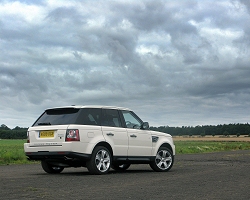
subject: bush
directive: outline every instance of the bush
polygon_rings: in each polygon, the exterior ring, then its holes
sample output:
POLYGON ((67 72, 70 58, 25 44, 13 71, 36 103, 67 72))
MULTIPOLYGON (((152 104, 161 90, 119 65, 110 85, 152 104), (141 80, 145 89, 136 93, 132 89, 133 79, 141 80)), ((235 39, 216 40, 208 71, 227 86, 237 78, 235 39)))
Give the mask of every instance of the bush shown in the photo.
POLYGON ((3 139, 26 139, 27 137, 27 130, 0 130, 0 138, 3 139))
POLYGON ((224 131, 223 135, 226 137, 229 137, 229 135, 228 131, 224 131))

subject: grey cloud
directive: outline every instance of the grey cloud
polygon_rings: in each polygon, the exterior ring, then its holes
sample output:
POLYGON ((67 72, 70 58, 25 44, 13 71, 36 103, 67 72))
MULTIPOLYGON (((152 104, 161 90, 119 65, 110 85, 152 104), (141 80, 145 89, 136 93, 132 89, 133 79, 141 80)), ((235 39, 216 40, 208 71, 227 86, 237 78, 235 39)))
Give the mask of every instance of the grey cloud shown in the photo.
POLYGON ((250 2, 247 0, 240 0, 240 2, 244 5, 245 5, 248 10, 249 14, 250 12, 250 2))
POLYGON ((111 60, 112 60, 116 63, 125 64, 131 60, 134 56, 134 51, 136 44, 136 37, 131 33, 123 30, 109 31, 98 29, 100 30, 94 30, 90 33, 88 32, 83 34, 79 33, 78 37, 80 38, 81 46, 82 46, 82 50, 87 52, 90 53, 94 53, 107 54, 109 55, 111 60))
POLYGON ((73 24, 78 23, 82 24, 86 23, 86 13, 84 16, 84 13, 79 13, 77 9, 78 8, 72 7, 60 7, 58 8, 57 8, 48 13, 47 17, 45 19, 52 23, 65 23, 70 26, 67 28, 71 29, 70 24, 73 23, 73 24))
MULTIPOLYGON (((215 124, 231 122, 245 122, 248 109, 242 109, 248 104, 250 83, 249 78, 249 14, 239 7, 244 4, 247 8, 248 3, 241 1, 222 1, 218 2, 189 0, 191 1, 164 1, 108 2, 75 1, 64 6, 62 1, 58 7, 54 5, 49 8, 48 3, 44 2, 38 6, 43 9, 44 17, 40 17, 37 23, 27 21, 27 19, 8 14, 1 15, 0 30, 1 37, 0 44, 1 51, 0 58, 0 109, 4 116, 10 117, 9 112, 17 113, 24 110, 17 105, 25 102, 27 112, 26 115, 29 119, 47 107, 76 104, 101 104, 123 106, 131 108, 140 113, 143 119, 152 121, 151 125, 180 125, 215 124), (232 113, 236 113, 233 119, 225 118, 232 113), (222 113, 215 113, 218 109, 222 113), (213 112, 214 118, 210 117, 213 112)), ((27 5, 36 5, 25 2, 19 1, 27 5)))
MULTIPOLYGON (((48 90, 49 78, 23 69, 14 69, 6 71, 6 68, 0 70, 1 75, 1 79, 0 79, 2 87, 1 94, 1 96, 10 95, 14 96, 25 93, 25 96, 29 96, 32 103, 38 102, 32 99, 35 97, 44 93, 48 92, 48 90), (8 90, 12 90, 11 94, 8 90)), ((40 101, 42 101, 42 97, 39 97, 40 101)))

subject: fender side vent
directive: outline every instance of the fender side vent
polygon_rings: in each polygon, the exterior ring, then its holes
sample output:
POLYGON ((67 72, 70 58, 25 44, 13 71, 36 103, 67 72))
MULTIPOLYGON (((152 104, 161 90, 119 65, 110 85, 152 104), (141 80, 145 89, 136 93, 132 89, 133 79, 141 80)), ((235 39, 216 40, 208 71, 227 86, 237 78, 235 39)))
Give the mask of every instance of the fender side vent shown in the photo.
POLYGON ((152 136, 152 142, 156 143, 158 141, 159 137, 155 136, 152 136))

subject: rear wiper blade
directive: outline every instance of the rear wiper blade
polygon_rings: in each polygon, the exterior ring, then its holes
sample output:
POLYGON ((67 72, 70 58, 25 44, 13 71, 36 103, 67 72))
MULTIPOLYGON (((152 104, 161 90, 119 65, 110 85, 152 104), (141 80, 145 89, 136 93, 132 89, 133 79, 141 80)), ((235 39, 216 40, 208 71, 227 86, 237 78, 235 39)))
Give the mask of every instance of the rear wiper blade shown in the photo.
POLYGON ((50 122, 45 122, 43 123, 38 123, 38 125, 51 125, 50 122))

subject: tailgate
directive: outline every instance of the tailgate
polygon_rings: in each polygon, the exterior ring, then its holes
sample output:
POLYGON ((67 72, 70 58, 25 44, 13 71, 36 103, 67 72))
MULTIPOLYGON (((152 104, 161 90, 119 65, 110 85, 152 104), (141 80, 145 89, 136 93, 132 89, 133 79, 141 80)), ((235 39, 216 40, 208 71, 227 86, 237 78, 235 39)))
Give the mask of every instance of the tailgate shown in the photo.
POLYGON ((47 145, 52 146, 65 141, 66 130, 67 130, 68 125, 58 125, 54 126, 39 126, 31 127, 28 129, 28 133, 30 142, 30 146, 40 146, 47 145))

